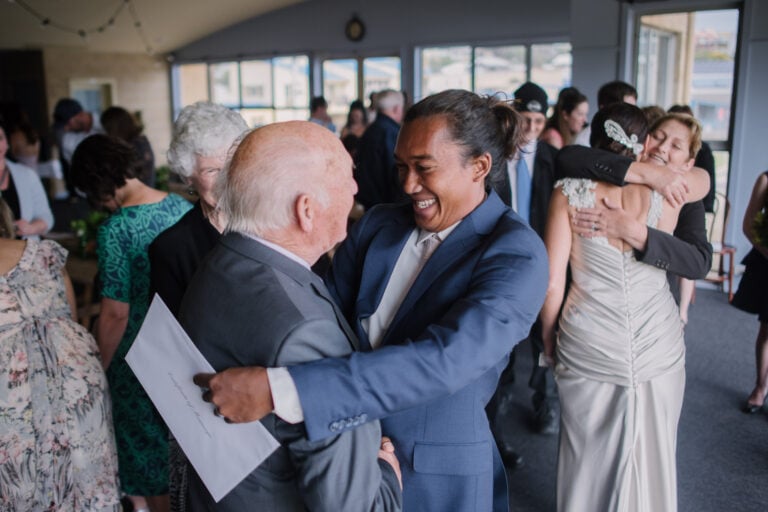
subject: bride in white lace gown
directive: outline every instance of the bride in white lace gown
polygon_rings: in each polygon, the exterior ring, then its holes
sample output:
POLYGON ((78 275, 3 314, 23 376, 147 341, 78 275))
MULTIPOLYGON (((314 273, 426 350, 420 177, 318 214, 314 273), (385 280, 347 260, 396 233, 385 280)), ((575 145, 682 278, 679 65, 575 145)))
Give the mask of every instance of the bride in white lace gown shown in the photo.
MULTIPOLYGON (((678 211, 651 189, 636 184, 621 188, 582 179, 566 179, 556 183, 545 240, 550 258, 550 286, 542 313, 545 353, 556 360, 555 373, 561 401, 561 424, 558 462, 557 499, 559 511, 672 511, 677 509, 675 452, 677 426, 682 405, 685 381, 683 325, 667 283, 665 271, 637 261, 632 246, 619 238, 607 238, 598 222, 592 228, 597 236, 584 237, 574 234, 569 214, 576 208, 591 208, 606 201, 620 206, 628 223, 641 230, 648 225, 671 233, 676 223, 678 211), (564 295, 567 268, 570 262, 572 280, 559 322, 559 333, 555 344, 555 325, 564 295)), ((640 154, 647 130, 641 110, 625 103, 601 110, 593 122, 593 147, 640 154)), ((686 127, 678 135, 690 134, 686 127)))

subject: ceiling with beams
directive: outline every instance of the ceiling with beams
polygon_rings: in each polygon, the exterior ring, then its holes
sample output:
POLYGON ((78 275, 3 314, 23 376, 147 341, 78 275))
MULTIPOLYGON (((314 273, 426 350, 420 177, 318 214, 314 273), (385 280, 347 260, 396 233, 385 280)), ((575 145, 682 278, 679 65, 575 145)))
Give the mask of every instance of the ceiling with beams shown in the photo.
POLYGON ((100 52, 141 53, 166 53, 231 25, 262 14, 306 0, 0 0, 0 49, 39 48, 49 46, 70 46, 100 52))

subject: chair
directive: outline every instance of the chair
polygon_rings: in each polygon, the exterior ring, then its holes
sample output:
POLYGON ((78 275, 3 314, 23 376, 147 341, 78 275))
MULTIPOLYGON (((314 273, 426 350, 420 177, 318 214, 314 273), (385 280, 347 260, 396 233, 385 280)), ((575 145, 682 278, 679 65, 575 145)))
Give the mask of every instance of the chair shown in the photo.
POLYGON ((724 194, 717 192, 715 196, 713 213, 707 213, 707 237, 713 248, 712 268, 704 279, 709 282, 716 283, 724 291, 725 282, 728 282, 728 298, 730 303, 733 297, 733 280, 735 268, 735 247, 725 244, 726 231, 730 210, 730 204, 728 199, 724 194))

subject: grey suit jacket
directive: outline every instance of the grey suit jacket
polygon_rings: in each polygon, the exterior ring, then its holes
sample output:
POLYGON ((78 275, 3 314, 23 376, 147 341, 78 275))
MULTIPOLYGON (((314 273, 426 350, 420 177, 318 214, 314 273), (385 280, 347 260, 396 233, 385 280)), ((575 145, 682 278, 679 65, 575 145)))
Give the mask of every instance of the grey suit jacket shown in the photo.
MULTIPOLYGON (((182 301, 179 317, 181 324, 209 362, 218 371, 231 367, 253 365, 268 367, 293 365, 321 358, 346 356, 356 348, 357 342, 320 279, 302 265, 254 240, 238 234, 226 234, 209 254, 193 279, 182 301)), ((282 446, 218 503, 214 502, 197 475, 191 470, 188 500, 192 511, 231 511, 256 510, 283 511, 314 510, 340 511, 401 510, 401 492, 394 472, 388 464, 377 459, 381 435, 379 423, 357 418, 360 427, 318 442, 308 442, 303 424, 290 425, 272 414, 261 420, 282 446)))

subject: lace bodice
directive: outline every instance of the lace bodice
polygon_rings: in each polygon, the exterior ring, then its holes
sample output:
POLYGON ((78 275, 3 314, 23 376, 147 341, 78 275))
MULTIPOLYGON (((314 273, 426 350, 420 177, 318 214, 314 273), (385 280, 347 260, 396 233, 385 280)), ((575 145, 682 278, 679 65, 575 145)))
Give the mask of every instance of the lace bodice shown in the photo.
MULTIPOLYGON (((562 193, 568 198, 569 205, 578 208, 593 208, 596 203, 596 198, 594 190, 597 186, 596 182, 587 179, 565 178, 555 182, 555 188, 561 188, 562 193)), ((647 215, 646 224, 650 227, 656 227, 661 216, 663 203, 663 196, 656 191, 652 191, 650 207, 647 215)))

